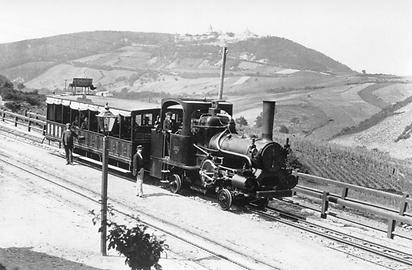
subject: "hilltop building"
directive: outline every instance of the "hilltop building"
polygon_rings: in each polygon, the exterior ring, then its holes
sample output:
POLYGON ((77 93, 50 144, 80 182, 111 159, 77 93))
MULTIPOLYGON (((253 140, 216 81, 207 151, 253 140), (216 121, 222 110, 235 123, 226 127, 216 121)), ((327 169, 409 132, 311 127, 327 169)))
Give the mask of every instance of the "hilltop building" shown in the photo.
POLYGON ((201 34, 188 34, 190 33, 182 34, 177 34, 175 37, 175 42, 202 42, 209 41, 213 42, 217 41, 229 43, 232 43, 251 38, 255 38, 259 37, 248 29, 240 33, 226 32, 218 31, 214 30, 212 26, 210 26, 208 32, 201 34))

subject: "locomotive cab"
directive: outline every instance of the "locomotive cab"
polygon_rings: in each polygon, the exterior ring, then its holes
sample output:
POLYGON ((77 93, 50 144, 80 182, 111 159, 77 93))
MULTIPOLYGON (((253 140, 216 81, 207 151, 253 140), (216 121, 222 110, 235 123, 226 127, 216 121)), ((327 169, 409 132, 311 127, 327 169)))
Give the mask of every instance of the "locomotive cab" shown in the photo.
POLYGON ((216 103, 211 100, 205 99, 189 99, 169 98, 162 100, 159 129, 152 130, 151 175, 166 181, 169 179, 173 183, 177 181, 179 187, 184 182, 189 182, 191 186, 195 186, 199 178, 198 171, 200 167, 200 163, 208 153, 198 152, 197 145, 206 145, 208 141, 215 134, 222 131, 226 128, 225 121, 229 118, 216 117, 215 114, 220 113, 232 114, 232 104, 226 102, 216 103), (163 128, 166 117, 166 113, 171 111, 180 112, 180 127, 177 132, 169 132, 163 128))

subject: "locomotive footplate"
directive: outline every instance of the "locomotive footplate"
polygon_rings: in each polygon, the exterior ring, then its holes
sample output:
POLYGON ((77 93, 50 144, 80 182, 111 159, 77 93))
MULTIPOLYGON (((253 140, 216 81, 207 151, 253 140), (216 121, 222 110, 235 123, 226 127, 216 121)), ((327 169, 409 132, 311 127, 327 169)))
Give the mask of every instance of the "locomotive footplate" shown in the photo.
POLYGON ((291 197, 292 195, 292 190, 286 189, 288 190, 274 190, 260 191, 256 191, 256 197, 259 198, 276 198, 287 197, 291 197))
POLYGON ((180 163, 171 161, 169 158, 161 158, 160 160, 165 164, 172 166, 178 167, 187 170, 199 170, 200 166, 190 166, 180 163))

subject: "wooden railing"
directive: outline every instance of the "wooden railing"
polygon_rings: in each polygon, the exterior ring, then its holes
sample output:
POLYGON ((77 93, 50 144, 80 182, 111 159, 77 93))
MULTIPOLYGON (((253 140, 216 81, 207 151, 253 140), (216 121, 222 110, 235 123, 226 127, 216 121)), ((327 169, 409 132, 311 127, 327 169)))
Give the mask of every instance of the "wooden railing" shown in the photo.
POLYGON ((387 237, 392 239, 396 235, 395 228, 397 223, 402 223, 412 225, 412 214, 406 212, 408 207, 412 205, 412 200, 409 195, 405 193, 401 195, 373 189, 337 181, 321 177, 297 172, 292 173, 302 180, 308 180, 318 184, 332 186, 341 190, 341 194, 336 194, 328 191, 307 187, 301 183, 293 189, 296 194, 301 194, 321 200, 321 205, 320 210, 322 218, 326 218, 328 213, 329 203, 333 203, 343 209, 346 207, 358 210, 365 213, 373 214, 388 221, 387 233, 387 237), (350 191, 355 191, 359 193, 368 194, 378 199, 387 198, 399 206, 396 209, 371 202, 360 200, 350 196, 350 191))
POLYGON ((46 121, 45 123, 45 117, 37 114, 31 113, 26 116, 11 112, 10 111, 0 110, 1 120, 1 121, 6 122, 13 123, 16 128, 19 124, 20 125, 26 126, 29 132, 33 130, 40 133, 44 135, 46 121))
POLYGON ((26 116, 33 119, 46 121, 46 116, 44 115, 32 112, 26 112, 25 115, 26 116))

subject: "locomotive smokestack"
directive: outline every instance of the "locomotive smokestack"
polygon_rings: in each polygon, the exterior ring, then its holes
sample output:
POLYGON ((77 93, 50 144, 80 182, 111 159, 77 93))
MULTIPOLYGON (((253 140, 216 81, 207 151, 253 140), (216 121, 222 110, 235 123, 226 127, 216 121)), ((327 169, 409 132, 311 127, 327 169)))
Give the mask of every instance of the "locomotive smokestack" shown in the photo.
POLYGON ((276 102, 274 101, 263 101, 263 119, 262 134, 262 138, 263 140, 272 141, 273 139, 273 130, 274 120, 275 106, 276 102))

